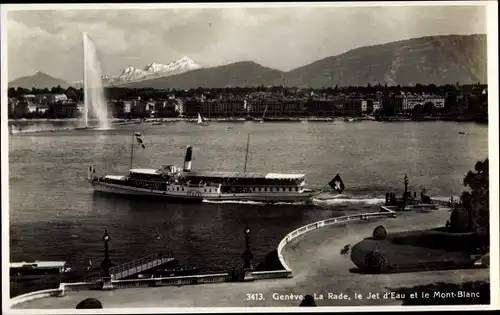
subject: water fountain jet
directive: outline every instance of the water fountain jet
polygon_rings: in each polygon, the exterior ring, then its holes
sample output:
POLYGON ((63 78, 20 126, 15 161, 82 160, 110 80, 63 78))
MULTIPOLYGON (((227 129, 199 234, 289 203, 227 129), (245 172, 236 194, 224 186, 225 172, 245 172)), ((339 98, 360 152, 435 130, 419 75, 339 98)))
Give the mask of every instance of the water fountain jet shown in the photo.
POLYGON ((82 33, 83 45, 83 78, 84 100, 84 112, 85 128, 89 128, 89 116, 97 118, 98 122, 97 129, 105 130, 110 128, 108 117, 108 110, 106 101, 104 95, 104 91, 102 81, 101 68, 97 56, 96 48, 92 41, 89 38, 86 32, 82 33))

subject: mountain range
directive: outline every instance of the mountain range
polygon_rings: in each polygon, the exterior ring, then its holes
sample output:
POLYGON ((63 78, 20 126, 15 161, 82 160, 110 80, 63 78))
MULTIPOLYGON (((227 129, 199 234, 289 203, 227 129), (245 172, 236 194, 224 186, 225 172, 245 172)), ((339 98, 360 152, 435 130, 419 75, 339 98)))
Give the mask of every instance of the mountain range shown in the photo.
MULTIPOLYGON (((192 60, 186 57, 165 65, 153 63, 141 69, 130 67, 125 69, 116 77, 103 77, 103 83, 108 86, 166 88, 186 89, 199 87, 214 88, 242 86, 278 85, 302 87, 314 87, 377 84, 399 85, 424 84, 453 84, 457 82, 464 84, 480 82, 487 83, 487 43, 485 34, 475 34, 473 35, 450 35, 421 37, 354 49, 339 55, 325 58, 287 72, 265 67, 252 61, 244 61, 216 67, 203 68, 192 60)), ((32 88, 33 82, 24 77, 13 81, 9 85, 23 83, 32 88)), ((38 79, 37 83, 48 85, 38 79)))
POLYGON ((47 88, 50 89, 54 87, 60 86, 65 89, 70 86, 67 82, 61 79, 55 78, 49 75, 39 71, 35 74, 31 76, 20 77, 8 83, 8 87, 20 87, 30 89, 34 87, 41 89, 47 88))
POLYGON ((114 86, 119 85, 162 77, 170 76, 202 68, 200 65, 196 64, 193 60, 188 57, 184 57, 168 64, 162 64, 152 63, 146 66, 142 70, 134 67, 128 67, 123 70, 120 75, 113 77, 103 77, 103 84, 114 86))

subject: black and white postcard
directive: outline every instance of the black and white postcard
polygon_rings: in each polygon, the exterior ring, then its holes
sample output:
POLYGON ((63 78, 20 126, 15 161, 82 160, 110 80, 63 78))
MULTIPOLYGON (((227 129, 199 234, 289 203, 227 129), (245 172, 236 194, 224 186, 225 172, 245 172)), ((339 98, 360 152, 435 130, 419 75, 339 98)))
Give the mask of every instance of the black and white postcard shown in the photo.
POLYGON ((143 4, 10 4, 1 6, 2 89, 1 100, 2 156, 2 304, 6 313, 77 313, 84 309, 137 313, 204 311, 215 312, 269 312, 447 309, 493 309, 499 307, 498 118, 498 6, 496 1, 445 2, 378 2, 143 4))

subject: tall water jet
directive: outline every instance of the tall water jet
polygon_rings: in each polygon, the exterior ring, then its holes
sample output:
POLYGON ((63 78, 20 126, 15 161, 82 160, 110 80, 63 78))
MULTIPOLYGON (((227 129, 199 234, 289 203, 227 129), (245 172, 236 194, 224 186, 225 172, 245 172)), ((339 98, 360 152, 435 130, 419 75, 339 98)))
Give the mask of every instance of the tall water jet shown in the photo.
POLYGON ((109 129, 108 110, 106 101, 104 95, 104 91, 102 81, 101 68, 97 58, 97 53, 96 48, 92 41, 89 38, 85 31, 83 34, 83 77, 84 99, 84 113, 85 127, 88 128, 89 116, 92 117, 97 118, 98 122, 98 129, 109 129))

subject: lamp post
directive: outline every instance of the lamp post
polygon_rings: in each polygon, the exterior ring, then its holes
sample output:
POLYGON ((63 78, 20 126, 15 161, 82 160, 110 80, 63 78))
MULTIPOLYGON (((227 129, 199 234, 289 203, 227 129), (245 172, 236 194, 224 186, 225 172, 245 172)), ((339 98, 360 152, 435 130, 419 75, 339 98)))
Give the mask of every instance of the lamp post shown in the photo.
POLYGON ((405 188, 404 195, 404 201, 405 207, 408 199, 408 184, 409 180, 408 179, 407 174, 405 174, 404 181, 405 188))
POLYGON ((245 250, 242 255, 242 259, 244 260, 244 268, 247 269, 251 268, 251 260, 253 259, 253 255, 250 249, 250 233, 251 231, 249 227, 248 226, 244 228, 245 238, 245 250))
POLYGON ((106 228, 103 236, 102 239, 104 243, 104 253, 105 257, 102 263, 101 264, 101 269, 103 281, 103 289, 112 288, 111 282, 111 278, 110 269, 113 265, 109 257, 108 247, 109 245, 108 244, 111 238, 107 231, 107 229, 106 228))

